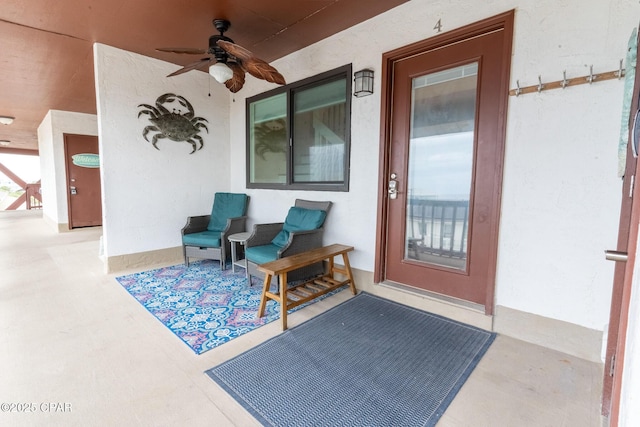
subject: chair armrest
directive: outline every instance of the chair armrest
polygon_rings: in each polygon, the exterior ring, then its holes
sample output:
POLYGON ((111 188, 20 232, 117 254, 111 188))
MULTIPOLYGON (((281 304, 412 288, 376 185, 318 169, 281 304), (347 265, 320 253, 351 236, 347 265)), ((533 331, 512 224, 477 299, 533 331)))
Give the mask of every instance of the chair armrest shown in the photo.
POLYGON ((203 215, 199 216, 192 216, 187 218, 187 222, 185 226, 181 230, 182 235, 194 233, 199 232, 206 230, 210 220, 210 215, 203 215))
POLYGON ((229 236, 236 233, 240 233, 246 231, 246 224, 247 216, 241 216, 243 217, 228 218, 226 227, 222 234, 222 241, 226 241, 229 236))
POLYGON ((284 257, 300 253, 317 248, 322 246, 323 228, 313 230, 290 232, 288 243, 279 252, 279 257, 284 257))
POLYGON ((270 243, 277 234, 282 230, 284 223, 271 223, 267 224, 255 224, 251 235, 245 243, 245 247, 262 246, 270 243))

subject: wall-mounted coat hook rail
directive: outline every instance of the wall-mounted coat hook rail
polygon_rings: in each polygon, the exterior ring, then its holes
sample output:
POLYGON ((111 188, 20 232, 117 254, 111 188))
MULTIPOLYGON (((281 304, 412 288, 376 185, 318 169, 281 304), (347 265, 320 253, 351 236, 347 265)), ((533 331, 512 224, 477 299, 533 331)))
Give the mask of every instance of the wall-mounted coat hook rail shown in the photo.
POLYGON ((522 87, 520 85, 520 80, 517 81, 517 87, 509 91, 509 96, 518 96, 524 94, 544 91, 546 90, 562 88, 563 89, 569 86, 574 86, 589 83, 589 84, 612 79, 621 79, 625 74, 625 70, 622 66, 622 59, 618 70, 595 74, 593 72, 593 66, 590 67, 590 74, 585 76, 567 79, 565 70, 563 73, 563 79, 557 81, 546 83, 542 83, 541 76, 538 76, 538 84, 530 86, 522 87))

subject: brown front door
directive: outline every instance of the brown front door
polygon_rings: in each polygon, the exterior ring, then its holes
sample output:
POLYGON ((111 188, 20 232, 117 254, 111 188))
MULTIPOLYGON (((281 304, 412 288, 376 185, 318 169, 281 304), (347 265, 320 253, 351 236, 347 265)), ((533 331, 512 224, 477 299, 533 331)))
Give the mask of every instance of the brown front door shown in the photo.
MULTIPOLYGON (((614 274, 610 314, 607 339, 605 366, 605 371, 603 383, 602 408, 603 415, 609 415, 611 409, 612 397, 615 382, 621 378, 615 378, 616 364, 620 364, 618 352, 625 339, 624 333, 626 329, 626 324, 621 326, 621 317, 628 309, 628 301, 624 302, 624 294, 630 292, 631 280, 627 275, 629 271, 626 262, 616 262, 614 274)), ((634 156, 632 141, 627 146, 627 155, 622 190, 622 197, 617 245, 616 252, 631 254, 635 253, 636 239, 630 239, 630 233, 634 226, 632 212, 633 202, 636 191, 633 187, 637 187, 636 171, 638 166, 638 158, 634 156)), ((635 113, 639 109, 640 72, 636 71, 634 89, 631 103, 630 132, 634 123, 635 113)), ((637 230, 638 215, 640 213, 636 212, 635 225, 637 230)), ((640 57, 638 60, 636 70, 640 64, 640 57)), ((611 420, 618 415, 613 414, 611 420)))
POLYGON ((69 219, 69 228, 74 228, 92 226, 98 226, 102 224, 101 202, 101 187, 98 150, 98 138, 94 136, 64 134, 66 164, 69 219))
POLYGON ((384 192, 386 220, 383 225, 386 242, 384 248, 384 280, 398 283, 481 304, 489 314, 493 308, 493 300, 504 142, 504 127, 507 98, 513 13, 508 13, 465 28, 451 35, 429 40, 407 52, 389 54, 387 74, 389 78, 388 159, 384 192))

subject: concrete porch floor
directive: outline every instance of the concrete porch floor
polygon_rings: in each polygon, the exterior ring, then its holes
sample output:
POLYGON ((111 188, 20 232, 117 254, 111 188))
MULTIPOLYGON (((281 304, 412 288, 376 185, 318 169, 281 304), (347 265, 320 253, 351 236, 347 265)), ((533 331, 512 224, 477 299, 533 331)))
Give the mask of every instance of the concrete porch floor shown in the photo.
MULTIPOLYGON (((38 211, 0 212, 0 403, 30 405, 34 413, 0 411, 0 426, 247 426, 260 425, 247 412, 205 375, 204 371, 280 333, 280 322, 274 322, 210 351, 196 355, 124 290, 113 278, 131 271, 105 275, 99 253, 100 226, 58 234, 47 225, 38 211)), ((498 337, 439 422, 438 426, 553 426, 600 427, 607 424, 599 413, 603 365, 504 336, 498 337)), ((345 291, 290 315, 289 326, 294 326, 349 298, 351 294, 345 291)))

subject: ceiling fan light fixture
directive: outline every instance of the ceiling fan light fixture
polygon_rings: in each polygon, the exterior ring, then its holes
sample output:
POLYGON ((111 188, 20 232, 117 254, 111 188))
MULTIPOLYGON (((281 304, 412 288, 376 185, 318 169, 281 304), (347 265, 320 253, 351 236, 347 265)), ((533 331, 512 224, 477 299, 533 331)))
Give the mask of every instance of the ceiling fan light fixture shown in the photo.
POLYGON ((223 63, 217 62, 209 67, 209 74, 216 79, 219 83, 224 83, 233 77, 233 70, 223 63))
POLYGON ((0 123, 4 125, 8 125, 12 124, 15 118, 14 117, 6 116, 0 116, 0 123))

